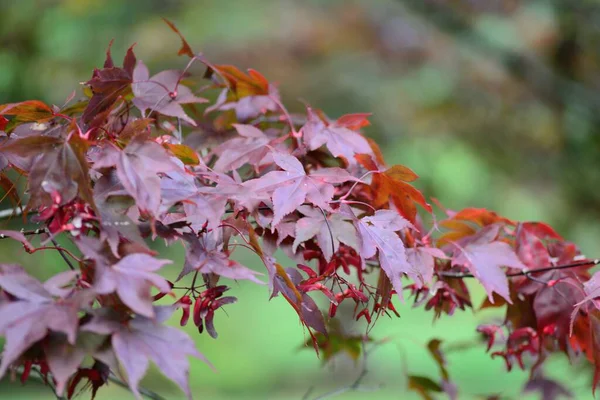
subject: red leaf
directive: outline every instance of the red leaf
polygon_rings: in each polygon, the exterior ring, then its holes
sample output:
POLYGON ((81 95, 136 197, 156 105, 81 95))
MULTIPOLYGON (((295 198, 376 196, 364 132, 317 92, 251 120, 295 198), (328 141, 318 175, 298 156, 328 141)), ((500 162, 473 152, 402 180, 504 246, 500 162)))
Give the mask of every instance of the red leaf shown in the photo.
POLYGON ((112 40, 108 47, 106 60, 103 69, 95 69, 91 79, 85 83, 91 88, 93 95, 88 104, 82 116, 83 122, 87 124, 100 125, 103 121, 105 117, 104 113, 110 110, 113 105, 119 98, 124 96, 130 91, 136 58, 133 52, 133 45, 129 48, 125 56, 122 68, 114 67, 110 51, 112 40))
MULTIPOLYGON (((54 117, 54 112, 51 107, 40 101, 36 100, 31 100, 18 103, 7 104, 0 106, 0 116, 9 115, 14 116, 18 122, 34 122, 41 123, 49 120, 54 117)), ((2 131, 6 126, 6 122, 3 122, 2 131)), ((3 121, 8 121, 3 117, 2 117, 3 121)))
POLYGON ((182 44, 182 45, 178 53, 179 56, 184 55, 186 55, 192 58, 194 57, 194 53, 182 34, 181 33, 174 24, 174 23, 170 21, 163 17, 162 19, 170 28, 172 30, 180 37, 182 44))

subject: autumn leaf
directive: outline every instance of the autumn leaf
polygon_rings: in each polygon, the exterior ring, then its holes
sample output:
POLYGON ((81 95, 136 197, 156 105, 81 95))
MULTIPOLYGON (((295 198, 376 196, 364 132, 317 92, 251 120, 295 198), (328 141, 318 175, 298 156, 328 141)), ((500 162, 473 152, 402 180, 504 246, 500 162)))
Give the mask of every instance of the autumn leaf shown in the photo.
POLYGON ((304 242, 315 237, 318 245, 321 249, 326 260, 330 261, 333 255, 339 248, 340 242, 355 249, 358 249, 358 242, 356 230, 348 218, 341 214, 337 213, 324 214, 318 209, 303 206, 298 209, 305 217, 298 219, 295 225, 295 238, 292 249, 295 253, 299 245, 304 242))
POLYGON ((267 146, 271 140, 268 136, 258 129, 251 125, 235 124, 233 125, 241 137, 236 137, 225 142, 213 149, 213 153, 219 157, 214 166, 214 170, 220 172, 227 172, 231 170, 240 168, 247 163, 252 165, 257 169, 261 162, 266 157, 270 150, 267 146))
POLYGON ((527 268, 519 259, 509 244, 499 241, 493 241, 488 243, 481 243, 469 244, 459 250, 458 255, 453 258, 454 264, 466 266, 482 284, 488 293, 489 300, 493 303, 493 298, 492 293, 495 292, 506 299, 507 303, 512 303, 510 296, 506 274, 500 267, 510 267, 522 270, 527 268))
POLYGON ((377 255, 381 267, 391 282, 399 297, 402 298, 403 287, 401 279, 405 273, 419 285, 425 284, 425 274, 408 262, 405 247, 397 232, 413 226, 407 220, 394 211, 390 210, 378 210, 374 215, 359 219, 355 217, 352 211, 347 207, 345 213, 350 214, 358 231, 361 258, 368 259, 377 255))
POLYGON ((170 292, 171 288, 167 281, 155 272, 172 261, 157 259, 145 253, 132 253, 115 262, 112 261, 112 257, 107 257, 102 251, 103 244, 99 240, 88 237, 81 237, 75 242, 86 258, 95 262, 95 274, 93 284, 93 290, 99 294, 107 294, 116 293, 124 304, 136 313, 150 318, 154 318, 152 303, 151 287, 156 287, 161 292, 166 293, 170 292))
POLYGON ((3 130, 7 128, 10 129, 22 123, 33 122, 41 123, 46 122, 53 118, 55 114, 52 108, 41 101, 35 100, 21 102, 2 105, 0 107, 0 116, 2 120, 0 124, 3 130), (14 117, 9 121, 4 118, 5 115, 14 117))
POLYGON ((103 69, 95 69, 91 79, 84 84, 91 88, 93 95, 88 104, 82 116, 83 123, 97 125, 103 122, 105 113, 110 110, 116 101, 130 92, 136 60, 133 50, 133 45, 128 49, 123 62, 123 67, 115 67, 112 58, 110 50, 112 45, 112 40, 107 50, 105 63, 103 69))
POLYGON ((349 115, 340 117, 337 121, 330 123, 320 117, 310 108, 307 109, 308 118, 306 123, 302 128, 303 139, 305 143, 310 150, 314 150, 325 145, 334 157, 343 157, 350 164, 356 164, 355 154, 368 154, 372 153, 371 147, 366 139, 358 132, 355 129, 366 124, 366 114, 362 114, 358 117, 349 115))
POLYGON ((186 55, 193 58, 194 57, 194 53, 184 37, 175 25, 174 23, 163 17, 163 21, 168 25, 170 29, 174 32, 180 37, 182 44, 182 45, 179 51, 178 50, 178 55, 186 55))
POLYGON ((17 360, 19 356, 35 343, 45 337, 50 331, 64 333, 71 344, 75 343, 77 331, 79 310, 94 298, 90 291, 79 291, 71 296, 72 290, 60 291, 61 286, 65 286, 73 280, 76 274, 70 271, 43 284, 27 274, 21 267, 0 265, 0 287, 15 297, 15 301, 0 302, 0 335, 4 336, 6 341, 4 348, 0 365, 0 378, 4 375, 8 367, 17 360))
POLYGON ((136 316, 125 325, 106 316, 97 315, 87 324, 82 327, 83 330, 105 334, 111 334, 111 342, 114 353, 127 374, 127 381, 131 390, 137 399, 142 399, 139 389, 139 382, 146 372, 151 360, 162 373, 177 384, 185 393, 188 399, 192 398, 189 382, 189 356, 195 357, 212 366, 200 352, 196 349, 193 341, 185 332, 163 324, 174 313, 175 307, 155 307, 150 314, 157 315, 155 319, 147 318, 143 316, 136 316))
POLYGON ((177 165, 172 161, 167 151, 157 143, 142 136, 136 136, 122 151, 112 146, 106 146, 101 149, 99 157, 94 161, 94 169, 116 166, 117 176, 127 193, 133 198, 140 209, 151 213, 157 216, 161 202, 161 181, 158 174, 165 173, 178 169, 177 165))
POLYGON ((68 141, 60 137, 44 136, 31 136, 16 140, 3 147, 2 151, 22 157, 38 157, 29 172, 28 189, 30 195, 28 208, 32 209, 41 206, 49 206, 55 203, 64 204, 69 202, 78 196, 93 207, 95 207, 89 176, 86 155, 89 143, 74 133, 69 136, 68 141))
POLYGON ((132 88, 134 95, 133 104, 144 113, 148 110, 157 112, 161 114, 179 118, 196 127, 196 122, 187 115, 182 106, 183 104, 200 103, 204 103, 208 101, 202 98, 196 97, 189 88, 181 83, 182 72, 174 70, 169 70, 163 71, 151 77, 148 69, 142 61, 138 61, 133 73, 133 79, 132 88))
POLYGON ((376 208, 386 207, 391 202, 402 215, 414 225, 417 212, 416 204, 420 204, 426 211, 430 212, 434 211, 426 201, 422 193, 408 183, 417 179, 418 175, 408 167, 401 165, 395 165, 383 171, 379 171, 379 167, 375 164, 370 156, 363 154, 359 154, 356 158, 363 166, 372 172, 372 181, 370 187, 373 194, 373 206, 376 208))
POLYGON ((184 237, 189 244, 186 250, 186 254, 184 267, 176 281, 193 271, 198 271, 204 274, 213 273, 226 278, 233 279, 245 279, 261 284, 263 283, 256 276, 261 274, 248 268, 233 260, 222 250, 223 244, 221 234, 217 230, 204 234, 199 238, 193 235, 186 234, 184 237))
POLYGON ((198 155, 195 151, 188 146, 181 144, 173 144, 167 143, 163 145, 167 149, 181 161, 186 165, 198 165, 200 162, 198 155))
POLYGON ((305 200, 325 210, 330 210, 329 202, 332 198, 334 193, 333 184, 358 180, 341 168, 324 168, 314 171, 310 175, 306 173, 303 166, 297 158, 291 155, 282 153, 273 153, 274 162, 284 171, 272 171, 257 179, 246 181, 243 185, 256 193, 265 193, 272 196, 274 211, 272 226, 276 226, 284 216, 296 210, 305 200))
POLYGON ((266 113, 270 111, 273 112, 278 110, 279 94, 275 86, 269 83, 263 75, 253 69, 249 69, 247 75, 234 66, 228 65, 214 65, 209 70, 217 73, 224 81, 220 86, 224 88, 221 92, 215 104, 206 109, 206 114, 217 110, 224 111, 232 110, 237 121, 242 122, 266 113))

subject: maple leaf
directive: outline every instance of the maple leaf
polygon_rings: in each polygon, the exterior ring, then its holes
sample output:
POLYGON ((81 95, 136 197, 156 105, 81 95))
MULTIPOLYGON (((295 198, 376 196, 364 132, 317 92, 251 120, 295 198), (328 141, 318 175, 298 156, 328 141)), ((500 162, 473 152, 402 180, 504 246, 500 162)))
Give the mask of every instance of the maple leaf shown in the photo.
POLYGON ((97 125, 103 120, 103 115, 110 110, 114 103, 121 97, 125 96, 130 91, 136 60, 132 45, 128 50, 124 59, 122 68, 114 66, 110 51, 113 42, 111 41, 107 50, 105 63, 103 69, 95 69, 91 79, 85 83, 91 88, 93 95, 88 104, 82 116, 82 121, 87 124, 97 125))
POLYGON ((320 247, 326 260, 330 261, 333 255, 339 248, 340 242, 357 250, 358 248, 358 242, 356 230, 347 217, 339 213, 332 213, 326 216, 319 210, 307 206, 303 206, 298 209, 305 217, 298 219, 295 225, 295 239, 293 245, 293 251, 296 252, 299 245, 304 242, 316 236, 318 246, 320 247))
POLYGON ((178 203, 189 199, 198 193, 198 189, 196 185, 196 180, 194 175, 182 168, 164 173, 160 180, 161 200, 161 210, 166 211, 173 206, 178 203))
POLYGON ((127 191, 124 189, 118 178, 115 170, 111 170, 99 178, 94 185, 94 198, 98 207, 101 227, 100 236, 100 241, 107 241, 114 255, 118 257, 118 247, 121 242, 121 238, 125 239, 130 242, 144 245, 145 243, 140 234, 140 230, 133 220, 127 216, 127 211, 131 206, 131 201, 123 201, 129 199, 127 191))
POLYGON ((363 260, 373 257, 377 254, 381 267, 391 282, 399 297, 402 298, 402 292, 403 286, 401 280, 402 274, 406 274, 419 285, 426 284, 425 277, 429 273, 420 271, 421 267, 416 268, 408 262, 404 244, 396 232, 413 226, 407 220, 394 211, 390 210, 377 210, 373 216, 357 219, 349 208, 345 211, 350 213, 359 235, 360 255, 363 260))
POLYGON ((178 56, 185 55, 186 55, 193 58, 194 54, 190 46, 184 37, 175 25, 174 23, 163 17, 163 21, 169 26, 171 30, 177 34, 180 38, 182 43, 182 45, 178 52, 178 56))
POLYGON ((75 132, 66 139, 58 137, 36 135, 25 137, 8 143, 2 150, 8 154, 12 154, 19 157, 30 158, 37 157, 29 173, 28 188, 30 195, 28 207, 33 208, 44 205, 49 206, 59 199, 59 204, 64 204, 70 202, 78 195, 89 204, 95 207, 89 178, 87 156, 88 143, 75 132))
POLYGON ((448 258, 444 252, 437 248, 420 246, 405 249, 408 263, 411 265, 414 271, 418 271, 418 275, 421 276, 421 282, 425 283, 429 283, 432 281, 436 258, 440 259, 444 259, 448 258))
POLYGON ((186 249, 186 254, 184 267, 177 280, 179 280, 186 275, 195 270, 204 274, 213 273, 226 278, 233 279, 246 279, 260 284, 264 283, 255 276, 261 274, 246 267, 235 261, 230 259, 223 249, 222 235, 220 230, 215 230, 204 234, 199 239, 196 235, 185 234, 184 239, 190 244, 186 249))
POLYGON ((18 126, 24 123, 31 122, 42 123, 48 121, 53 118, 55 114, 52 108, 43 102, 35 100, 21 102, 2 105, 0 107, 0 126, 3 130, 18 126), (15 117, 9 121, 4 118, 4 114, 15 117))
POLYGON ((149 366, 149 362, 153 361, 162 373, 177 384, 185 393, 188 399, 192 398, 189 382, 189 365, 188 356, 193 356, 212 366, 206 359, 195 347, 193 340, 184 331, 162 324, 175 312, 175 307, 154 307, 152 314, 157 316, 154 320, 138 315, 131 320, 124 324, 108 316, 97 313, 90 322, 82 326, 82 330, 104 334, 111 334, 111 343, 114 354, 123 367, 127 375, 127 381, 131 390, 138 399, 142 399, 138 386, 141 379, 145 374, 149 366))
MULTIPOLYGON (((304 142, 310 150, 314 150, 325 144, 334 157, 342 157, 351 165, 356 165, 355 154, 372 154, 372 150, 367 140, 361 134, 354 130, 357 126, 362 126, 365 124, 357 123, 355 118, 351 115, 342 116, 338 120, 331 123, 327 122, 325 118, 321 118, 310 108, 307 109, 308 118, 306 123, 301 130, 304 142)), ((359 114, 365 122, 367 114, 359 114)))
POLYGON ((233 124, 240 136, 229 140, 216 147, 213 151, 218 157, 213 169, 219 172, 225 172, 239 168, 247 163, 252 165, 257 168, 270 150, 267 145, 272 140, 261 131, 253 126, 240 124, 233 124))
POLYGON ((206 109, 207 113, 217 110, 225 111, 228 110, 234 110, 237 121, 245 121, 265 113, 278 110, 279 94, 276 87, 268 82, 264 76, 258 72, 252 69, 248 69, 248 74, 241 72, 238 68, 228 65, 216 65, 209 69, 210 73, 215 71, 224 79, 226 88, 222 90, 215 104, 206 109))
POLYGON ((78 313, 80 309, 92 300, 94 295, 91 291, 77 291, 72 296, 73 290, 61 290, 63 286, 71 282, 77 274, 73 271, 68 271, 52 278, 43 284, 29 275, 20 267, 13 265, 0 265, 0 287, 6 292, 14 296, 17 300, 0 302, 0 334, 4 336, 6 340, 0 364, 0 378, 4 375, 7 369, 21 354, 35 343, 43 338, 51 331, 64 333, 71 344, 75 343, 78 324, 78 313))
POLYGON ((144 114, 146 110, 155 111, 161 114, 179 118, 196 127, 195 121, 188 116, 183 109, 182 104, 199 103, 207 102, 207 99, 196 97, 188 87, 180 83, 182 72, 174 70, 168 70, 160 72, 150 78, 149 71, 142 61, 138 61, 133 73, 133 79, 132 88, 134 95, 133 104, 138 107, 144 114))
POLYGON ((153 272, 160 269, 164 265, 172 262, 169 260, 160 260, 143 253, 130 254, 126 256, 117 263, 113 265, 98 269, 98 273, 94 282, 94 290, 100 294, 108 294, 116 292, 123 303, 137 313, 144 316, 153 317, 152 304, 152 297, 150 291, 150 286, 156 286, 161 292, 165 293, 170 292, 170 286, 166 280, 153 272))
MULTIPOLYGON (((272 297, 276 296, 280 292, 293 307, 297 312, 303 324, 322 334, 327 335, 327 330, 325 325, 325 321, 321 312, 314 300, 306 293, 297 289, 303 280, 301 275, 295 268, 287 268, 284 270, 281 266, 277 264, 277 279, 274 280, 274 291, 272 297)), ((316 339, 313 337, 313 342, 317 346, 316 339)))
POLYGON ((341 168, 322 168, 307 175, 300 161, 292 155, 277 152, 272 154, 275 162, 284 171, 271 171, 257 179, 247 181, 242 184, 256 193, 272 193, 274 212, 272 226, 276 226, 284 216, 294 211, 307 200, 311 203, 325 210, 330 210, 329 202, 333 198, 334 188, 332 184, 358 180, 341 168))
POLYGON ((373 207, 378 208, 386 206, 391 202, 401 214, 413 224, 416 222, 417 209, 415 204, 419 204, 427 211, 431 213, 432 209, 425 199, 421 192, 408 183, 418 179, 417 174, 409 168, 402 165, 395 165, 385 170, 381 171, 377 165, 373 161, 371 156, 367 154, 358 154, 355 158, 366 168, 372 172, 372 181, 370 186, 373 198, 373 207))
POLYGON ((111 145, 103 147, 100 154, 94 163, 94 169, 100 169, 116 165, 117 176, 124 188, 135 201, 137 206, 142 210, 149 212, 153 215, 158 215, 161 202, 161 180, 157 174, 177 170, 178 166, 172 161, 171 157, 165 149, 157 143, 142 136, 137 136, 121 151, 111 145))
POLYGON ((527 267, 521 262, 509 244, 501 241, 492 241, 487 243, 470 243, 460 249, 457 256, 453 259, 454 264, 463 265, 467 267, 471 272, 482 284, 487 291, 490 302, 494 303, 493 296, 493 291, 505 298, 507 302, 512 304, 509 291, 507 278, 505 273, 500 267, 510 267, 522 270, 526 270, 527 267))
MULTIPOLYGON (((354 361, 358 361, 362 353, 362 349, 365 343, 373 340, 363 335, 352 334, 345 331, 338 319, 331 319, 328 323, 328 330, 327 334, 319 333, 316 334, 318 348, 323 352, 323 363, 327 362, 340 353, 345 353, 354 361)), ((305 344, 305 346, 310 346, 310 338, 305 344)))
POLYGON ((542 268, 551 265, 551 258, 549 253, 541 238, 536 233, 536 225, 532 225, 528 223, 518 224, 516 238, 516 251, 521 261, 531 269, 542 268))
POLYGON ((438 240, 439 245, 462 239, 474 235, 477 231, 477 227, 484 227, 495 224, 500 225, 515 225, 515 222, 503 217, 492 211, 486 209, 474 208, 466 208, 458 212, 446 210, 446 214, 450 217, 440 222, 439 225, 450 230, 450 232, 444 233, 438 240))
POLYGON ((172 291, 169 283, 162 277, 154 272, 172 261, 157 259, 145 253, 135 253, 127 255, 117 262, 113 263, 103 255, 102 250, 103 242, 87 237, 80 237, 76 243, 86 258, 95 261, 96 269, 93 285, 94 291, 99 294, 108 294, 116 292, 123 303, 136 313, 150 318, 154 317, 152 303, 151 287, 155 285, 163 294, 172 291))
POLYGON ((76 343, 72 344, 62 336, 52 335, 44 342, 44 351, 48 365, 53 378, 56 383, 56 392, 58 396, 62 396, 71 376, 75 375, 87 355, 93 355, 96 350, 103 344, 105 337, 88 332, 78 332, 76 343))

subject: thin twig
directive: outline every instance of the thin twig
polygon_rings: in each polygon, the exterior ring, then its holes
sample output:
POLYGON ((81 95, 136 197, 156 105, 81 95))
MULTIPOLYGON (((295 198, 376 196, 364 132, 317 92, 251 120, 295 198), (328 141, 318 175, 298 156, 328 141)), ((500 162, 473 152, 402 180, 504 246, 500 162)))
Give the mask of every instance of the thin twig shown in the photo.
MULTIPOLYGON (((20 231, 20 233, 26 236, 30 236, 35 235, 46 233, 46 229, 44 228, 37 228, 39 229, 24 231, 20 231)), ((11 237, 1 234, 0 235, 0 240, 4 239, 8 239, 11 237)))
MULTIPOLYGON (((600 259, 594 259, 592 260, 584 260, 566 264, 535 269, 531 270, 532 269, 506 274, 507 277, 527 276, 533 273, 546 272, 555 270, 559 270, 579 267, 589 265, 600 265, 600 259)), ((436 273, 440 276, 447 278, 455 278, 459 279, 466 278, 474 278, 474 275, 470 273, 457 272, 449 271, 440 271, 436 273)))
POLYGON ((50 232, 46 229, 46 233, 48 233, 49 237, 53 244, 57 249, 59 253, 71 270, 76 270, 76 269, 68 258, 65 253, 65 250, 61 248, 56 240, 51 236, 50 232))
POLYGON ((335 247, 335 241, 332 230, 326 212, 319 206, 317 206, 322 213, 327 227, 328 229, 331 242, 332 250, 332 256, 336 253, 335 247))

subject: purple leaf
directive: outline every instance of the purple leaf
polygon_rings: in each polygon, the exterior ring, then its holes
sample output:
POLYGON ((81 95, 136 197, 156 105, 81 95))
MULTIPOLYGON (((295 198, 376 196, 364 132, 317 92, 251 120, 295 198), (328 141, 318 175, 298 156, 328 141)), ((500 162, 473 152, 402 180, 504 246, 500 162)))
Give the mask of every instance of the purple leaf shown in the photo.
POLYGON ((416 268, 408 262, 404 244, 396 232, 405 228, 413 227, 409 221, 400 216, 397 212, 390 210, 379 210, 372 216, 359 219, 354 218, 354 223, 359 233, 359 240, 361 249, 360 254, 363 259, 367 259, 373 257, 377 254, 381 267, 384 271, 390 280, 399 297, 402 298, 402 284, 401 280, 402 274, 406 274, 418 284, 424 284, 425 278, 418 267, 416 268))
POLYGON ((224 142, 212 151, 219 157, 214 166, 214 170, 220 172, 225 172, 239 168, 247 163, 252 165, 256 168, 260 165, 262 160, 268 155, 270 149, 266 145, 270 142, 270 138, 266 136, 263 132, 251 125, 234 124, 234 126, 241 137, 237 137, 224 142))
POLYGON ((185 239, 189 244, 186 250, 186 255, 184 267, 177 280, 179 280, 192 271, 199 271, 204 274, 213 273, 229 279, 246 279, 260 284, 264 284, 256 276, 261 274, 248 268, 229 258, 227 254, 222 251, 223 245, 222 239, 219 231, 213 230, 199 238, 194 235, 185 234, 185 239))
POLYGON ((101 262, 96 264, 97 270, 96 278, 94 284, 94 290, 100 294, 107 294, 116 292, 125 305, 132 309, 136 313, 150 318, 154 317, 152 304, 151 287, 154 286, 164 293, 170 292, 171 289, 167 281, 162 277, 154 272, 161 268, 162 266, 172 262, 169 260, 160 260, 143 253, 136 253, 128 255, 115 264, 110 266, 106 265, 101 262))
POLYGON ((337 213, 333 213, 325 216, 320 210, 303 206, 298 210, 306 216, 297 220, 295 227, 295 239, 293 245, 293 251, 296 252, 298 246, 302 243, 316 236, 318 246, 320 247, 326 260, 330 261, 332 256, 339 248, 340 242, 357 250, 358 248, 358 242, 356 230, 350 221, 344 215, 337 213))
MULTIPOLYGON (((0 287, 7 292, 18 298, 18 300, 0 303, 0 334, 4 336, 6 340, 0 368, 0 378, 4 375, 7 369, 20 355, 35 343, 43 338, 51 331, 64 333, 71 344, 75 343, 78 320, 78 313, 81 307, 85 306, 93 299, 94 295, 91 291, 80 291, 68 297, 60 297, 56 301, 41 283, 28 275, 22 269, 12 268, 4 269, 0 275, 0 287)), ((47 286, 52 287, 57 283, 51 281, 47 286)), ((62 276, 57 281, 65 281, 62 276)))
POLYGON ((510 267, 525 270, 526 266, 521 262, 510 245, 504 242, 496 241, 486 243, 481 243, 469 244, 459 250, 459 254, 452 260, 456 264, 466 266, 481 283, 487 291, 490 302, 494 303, 493 296, 494 291, 511 303, 507 277, 501 267, 510 267))
POLYGON ((94 163, 94 168, 103 168, 115 165, 118 179, 124 188, 135 201, 139 209, 158 215, 161 202, 161 181, 157 173, 167 173, 179 169, 165 149, 154 141, 145 139, 141 136, 136 136, 121 152, 109 146, 105 147, 94 163))
POLYGON ((448 258, 442 250, 436 248, 422 247, 406 248, 407 260, 414 270, 419 271, 419 274, 422 278, 421 283, 426 284, 431 283, 433 277, 435 262, 435 258, 445 259, 448 258))
POLYGON ((330 209, 329 205, 334 193, 333 183, 339 183, 356 179, 345 171, 327 168, 319 170, 310 175, 306 174, 302 165, 298 159, 290 154, 278 153, 273 153, 274 162, 284 171, 272 171, 257 179, 247 181, 243 184, 257 194, 264 193, 272 196, 274 211, 272 226, 276 226, 284 216, 294 211, 307 200, 316 206, 326 210, 330 209))
POLYGON ((134 105, 140 109, 143 113, 147 110, 155 111, 164 115, 180 118, 196 127, 196 122, 187 115, 181 105, 191 103, 204 103, 208 101, 202 98, 196 97, 188 87, 181 84, 180 80, 182 73, 174 70, 168 70, 160 72, 150 78, 148 69, 142 61, 138 61, 133 73, 133 78, 132 89, 135 96, 133 100, 134 105))
POLYGON ((83 361, 86 355, 85 349, 79 346, 75 346, 65 340, 59 339, 49 340, 44 347, 47 362, 52 376, 56 382, 56 394, 62 397, 66 385, 73 374, 77 372, 78 368, 83 361))
POLYGON ((96 316, 87 324, 82 327, 83 330, 101 333, 112 332, 111 340, 115 355, 124 368, 127 375, 127 381, 136 398, 141 399, 142 397, 138 389, 139 382, 146 372, 150 361, 153 361, 162 373, 177 384, 191 400, 191 394, 189 384, 189 365, 188 356, 192 356, 200 359, 212 367, 203 355, 196 350, 194 343, 187 334, 181 330, 161 324, 174 312, 174 307, 154 307, 153 314, 157 316, 157 320, 148 319, 142 316, 137 316, 126 325, 116 323, 106 317, 96 316))

